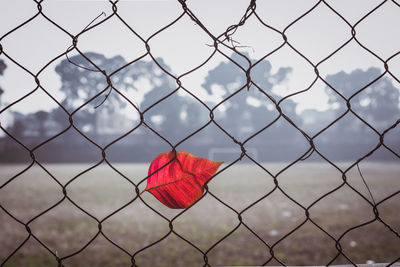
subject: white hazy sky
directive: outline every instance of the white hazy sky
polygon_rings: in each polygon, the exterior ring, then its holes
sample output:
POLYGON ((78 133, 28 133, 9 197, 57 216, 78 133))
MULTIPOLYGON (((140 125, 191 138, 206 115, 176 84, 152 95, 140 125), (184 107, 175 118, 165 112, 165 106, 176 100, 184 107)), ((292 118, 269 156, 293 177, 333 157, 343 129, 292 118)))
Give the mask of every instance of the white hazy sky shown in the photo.
MULTIPOLYGON (((72 43, 71 38, 46 20, 43 16, 39 16, 18 30, 4 37, 6 33, 37 13, 36 3, 32 0, 1 0, 0 11, 0 42, 5 52, 30 71, 35 74, 54 58, 63 53, 72 43)), ((288 29, 286 34, 290 43, 315 63, 319 62, 351 37, 351 29, 322 2, 314 11, 288 29)), ((206 45, 212 43, 211 39, 185 15, 180 21, 150 41, 151 50, 154 56, 163 58, 175 74, 182 74, 203 62, 214 50, 206 45)), ((363 44, 385 59, 399 51, 400 47, 400 9, 391 1, 387 1, 384 5, 356 27, 357 37, 363 44)), ((85 52, 92 51, 104 54, 108 57, 122 55, 127 61, 132 60, 145 53, 144 44, 127 29, 115 16, 114 17, 99 27, 84 34, 79 38, 78 47, 85 52)), ((181 5, 176 0, 127 0, 118 2, 118 14, 139 34, 145 39, 183 13, 181 5)), ((44 14, 74 35, 81 31, 88 23, 102 12, 108 16, 112 14, 111 6, 108 1, 92 0, 83 1, 73 0, 44 0, 42 4, 44 14)), ((215 36, 225 31, 227 27, 238 22, 243 15, 250 1, 236 0, 188 0, 187 5, 215 36)), ((309 64, 286 45, 281 50, 269 57, 274 71, 286 65, 294 68, 289 80, 283 85, 273 89, 281 95, 305 89, 316 76, 309 64)), ((265 22, 279 30, 283 30, 287 25, 318 2, 314 0, 258 0, 257 5, 257 13, 265 22)), ((259 58, 271 51, 282 43, 281 36, 261 25, 253 16, 233 37, 242 45, 241 51, 246 51, 254 58, 259 58)), ((357 68, 366 69, 373 66, 383 69, 383 64, 353 41, 349 45, 319 67, 322 77, 342 70, 349 72, 357 68)), ((35 88, 34 78, 0 54, 8 66, 4 76, 0 77, 0 84, 5 90, 2 100, 1 107, 18 99, 35 88)), ((332 0, 327 2, 347 19, 352 25, 383 1, 372 0, 332 0)), ((310 108, 322 110, 327 108, 323 82, 319 82, 308 92, 292 99, 299 103, 298 111, 310 108)), ((182 79, 184 86, 203 99, 208 98, 201 86, 208 71, 217 65, 224 58, 218 54, 212 61, 194 73, 182 79)), ((12 108, 25 113, 40 110, 49 110, 56 106, 43 92, 38 91, 21 103, 12 108)), ((63 58, 49 65, 39 76, 42 85, 61 102, 64 96, 59 90, 60 82, 53 69, 63 58)), ((388 62, 392 72, 400 76, 400 56, 388 62)))

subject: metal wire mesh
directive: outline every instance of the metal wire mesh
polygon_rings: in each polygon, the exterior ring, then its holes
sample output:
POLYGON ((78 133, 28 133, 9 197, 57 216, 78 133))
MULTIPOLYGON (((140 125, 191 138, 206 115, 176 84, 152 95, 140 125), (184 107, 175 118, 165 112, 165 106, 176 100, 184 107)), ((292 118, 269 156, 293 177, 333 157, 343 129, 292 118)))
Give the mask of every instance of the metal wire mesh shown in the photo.
MULTIPOLYGON (((389 75, 398 82, 400 81, 390 70, 388 63, 398 56, 400 51, 385 59, 379 56, 357 39, 357 27, 369 16, 381 8, 387 1, 382 1, 354 24, 350 23, 326 1, 319 1, 310 9, 294 20, 282 32, 264 22, 258 14, 256 0, 251 0, 240 21, 226 29, 224 33, 215 37, 188 6, 185 0, 178 0, 182 8, 182 13, 171 23, 166 25, 147 39, 142 38, 134 29, 134 25, 129 25, 119 14, 118 1, 109 1, 113 13, 103 18, 99 18, 75 36, 47 16, 43 8, 44 1, 35 1, 38 10, 35 15, 8 32, 0 38, 0 55, 8 59, 34 78, 36 83, 36 88, 16 101, 3 108, 0 113, 5 112, 18 103, 22 102, 36 91, 44 91, 69 117, 69 126, 31 149, 24 142, 1 126, 1 130, 28 153, 31 159, 29 166, 12 177, 0 186, 1 190, 36 164, 48 174, 62 188, 63 196, 57 203, 25 222, 18 219, 0 203, 0 208, 18 223, 25 227, 27 234, 26 239, 11 252, 1 265, 5 265, 30 239, 35 239, 49 252, 61 267, 66 259, 76 256, 93 243, 99 236, 103 236, 111 244, 131 258, 132 266, 137 266, 136 256, 143 251, 157 244, 169 236, 174 235, 190 245, 203 256, 205 266, 210 266, 208 256, 211 250, 230 236, 242 225, 266 246, 270 255, 262 264, 266 265, 273 260, 285 265, 275 254, 274 248, 308 222, 314 225, 335 243, 337 254, 328 262, 320 264, 330 265, 340 256, 345 257, 352 265, 357 265, 342 249, 341 241, 349 232, 375 222, 379 222, 392 232, 395 237, 400 238, 399 233, 380 216, 379 209, 382 204, 398 195, 399 191, 387 196, 378 202, 368 199, 347 181, 348 171, 382 147, 400 159, 400 155, 385 143, 384 136, 398 126, 400 119, 383 131, 379 131, 375 128, 352 109, 352 99, 385 75, 389 75), (148 177, 136 184, 118 170, 107 158, 107 150, 113 145, 141 127, 145 126, 167 144, 171 150, 176 150, 185 142, 210 125, 215 125, 240 148, 241 153, 235 160, 218 172, 216 176, 241 160, 246 158, 269 174, 276 186, 255 202, 241 210, 236 210, 217 196, 206 186, 205 194, 214 198, 237 215, 237 226, 206 250, 201 249, 174 230, 174 221, 187 210, 182 211, 172 219, 166 218, 141 198, 139 187, 148 177), (308 206, 304 206, 286 193, 279 183, 278 174, 272 174, 246 151, 246 144, 261 133, 268 131, 270 127, 283 118, 308 141, 309 147, 301 156, 289 164, 285 170, 304 160, 313 153, 317 154, 342 174, 342 183, 331 191, 321 196, 308 206), (190 71, 178 77, 169 72, 157 58, 152 55, 150 41, 159 34, 180 21, 187 16, 213 40, 213 52, 208 59, 190 71), (53 61, 66 56, 71 52, 78 52, 89 64, 91 70, 101 73, 107 82, 106 87, 72 112, 67 110, 41 83, 39 76, 53 61), (100 220, 80 206, 69 196, 67 186, 79 177, 103 163, 107 164, 135 187, 136 196, 127 203, 104 218, 100 220), (98 223, 98 232, 81 248, 68 256, 60 257, 33 233, 30 226, 37 219, 67 200, 98 223), (62 31, 70 38, 72 45, 63 53, 59 55, 47 64, 37 73, 32 73, 8 54, 1 44, 2 40, 39 17, 43 18, 62 31), (112 17, 118 19, 134 36, 140 39, 147 51, 144 55, 108 73, 89 58, 79 49, 79 38, 107 21, 112 17), (75 125, 74 120, 76 113, 94 100, 106 95, 104 102, 111 93, 117 94, 135 108, 140 116, 140 122, 128 132, 103 147, 98 144, 75 125), (286 33, 290 28, 321 5, 326 6, 330 11, 347 25, 351 35, 349 39, 318 63, 313 63, 287 38, 286 33), (303 58, 314 69, 315 78, 309 86, 277 101, 252 79, 251 71, 258 64, 284 47, 287 47, 303 58), (139 250, 132 253, 108 237, 102 226, 109 219, 135 201, 140 201, 168 222, 170 231, 158 240, 139 250), (273 101, 278 115, 272 122, 245 140, 239 141, 214 118, 214 112, 221 105, 240 92, 248 90, 251 86, 273 101), (355 41, 361 48, 380 61, 385 71, 368 84, 349 97, 344 96, 320 75, 318 67, 348 45, 351 41, 355 41), (65 184, 60 183, 57 179, 36 157, 37 150, 72 129, 72 128, 88 141, 97 147, 102 158, 98 163, 83 171, 65 184), (377 146, 351 164, 348 169, 343 170, 325 156, 317 147, 313 140, 343 118, 347 114, 352 114, 376 134, 377 146), (180 91, 184 91, 209 110, 209 121, 199 128, 175 144, 163 136, 145 121, 145 115, 148 111, 180 91), (346 102, 347 109, 327 126, 315 134, 310 136, 280 107, 289 98, 307 92, 318 81, 322 81, 336 94, 346 102), (159 68, 176 82, 176 88, 169 94, 156 101, 145 110, 141 110, 112 83, 112 76, 133 64, 148 55, 159 68), (247 81, 236 91, 211 108, 188 89, 182 85, 181 79, 197 70, 211 60, 218 53, 237 66, 245 74, 247 81), (310 208, 328 196, 345 187, 349 188, 369 204, 375 215, 373 219, 348 229, 337 239, 310 217, 310 208), (306 218, 289 232, 273 244, 269 244, 243 220, 242 214, 278 190, 304 211, 306 218), (281 36, 282 40, 281 44, 256 62, 252 62, 238 50, 233 39, 235 32, 250 18, 255 18, 259 24, 281 36), (245 68, 226 54, 221 47, 241 55, 248 63, 248 68, 245 68)), ((399 257, 387 265, 390 266, 400 259, 400 251, 399 257)), ((398 3, 393 0, 394 5, 400 7, 398 3)))

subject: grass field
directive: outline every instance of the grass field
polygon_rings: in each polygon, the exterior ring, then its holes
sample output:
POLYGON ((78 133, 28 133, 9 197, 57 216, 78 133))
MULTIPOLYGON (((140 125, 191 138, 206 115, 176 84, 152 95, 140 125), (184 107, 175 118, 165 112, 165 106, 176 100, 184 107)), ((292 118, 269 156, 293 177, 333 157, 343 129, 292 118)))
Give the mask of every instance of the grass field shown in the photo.
MULTIPOLYGON (((243 222, 261 237, 268 245, 273 246, 274 255, 287 265, 325 265, 338 253, 334 241, 309 221, 280 242, 275 243, 306 219, 304 210, 288 198, 280 190, 275 190, 272 194, 242 214, 243 222)), ((98 233, 97 222, 77 208, 66 199, 60 205, 29 223, 32 233, 60 257, 68 256, 78 251, 98 233)), ((100 220, 134 198, 136 194, 133 186, 108 166, 104 164, 80 176, 67 186, 67 194, 75 203, 100 220)), ((61 187, 43 170, 36 165, 0 190, 0 204, 20 220, 25 223, 63 198, 61 187)), ((146 206, 139 199, 103 222, 102 230, 107 237, 131 254, 158 240, 169 232, 169 223, 146 206)), ((200 202, 173 221, 173 230, 205 252, 239 224, 238 215, 210 195, 206 195, 200 202)), ((344 185, 337 191, 324 198, 309 209, 310 218, 336 239, 348 229, 374 219, 372 207, 348 186, 344 185)), ((273 179, 257 166, 244 164, 234 166, 221 173, 209 185, 210 191, 239 213, 274 188, 273 179)), ((342 184, 342 175, 338 170, 325 163, 301 163, 290 168, 278 176, 279 186, 291 197, 306 208, 321 196, 342 184)), ((400 240, 381 223, 377 221, 347 233, 340 241, 344 253, 356 263, 377 262, 391 262, 400 257, 400 240)), ((263 264, 270 256, 269 248, 247 229, 242 224, 235 232, 207 253, 209 263, 213 266, 231 265, 236 266, 263 264)), ((135 259, 138 266, 200 266, 204 264, 203 255, 193 247, 172 233, 161 242, 136 254, 135 259)), ((89 246, 79 253, 62 261, 65 266, 129 266, 131 258, 110 243, 100 234, 89 246)), ((377 202, 400 190, 400 165, 395 163, 372 163, 367 162, 359 164, 377 202)), ((56 259, 32 237, 4 266, 57 266, 56 259)), ((0 263, 29 235, 24 227, 0 209, 0 263)), ((400 194, 396 194, 378 206, 380 217, 398 232, 400 231, 400 194)), ((63 184, 91 165, 66 165, 45 164, 46 169, 63 184)), ((116 168, 136 184, 146 176, 148 165, 134 164, 116 164, 116 168)), ((170 220, 181 210, 169 210, 148 193, 143 193, 143 200, 170 220)), ((347 174, 348 183, 369 199, 369 195, 357 171, 354 167, 347 174)), ((0 165, 0 180, 1 184, 26 167, 22 165, 0 165)), ((285 164, 265 163, 264 166, 274 174, 283 168, 285 164)), ((347 264, 347 260, 341 255, 333 264, 347 264)), ((268 265, 279 265, 274 259, 268 265)), ((348 164, 344 163, 340 166, 345 169, 348 164)), ((146 187, 144 182, 140 188, 146 187)))

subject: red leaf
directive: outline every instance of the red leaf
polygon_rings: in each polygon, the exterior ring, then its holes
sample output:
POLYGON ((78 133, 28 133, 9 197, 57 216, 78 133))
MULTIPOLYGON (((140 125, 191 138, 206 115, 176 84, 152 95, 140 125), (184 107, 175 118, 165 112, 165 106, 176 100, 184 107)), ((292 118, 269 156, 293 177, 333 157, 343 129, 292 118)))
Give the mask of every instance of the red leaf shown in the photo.
POLYGON ((175 153, 171 152, 162 153, 155 158, 149 167, 147 183, 145 191, 149 192, 157 198, 162 203, 170 208, 176 209, 187 208, 202 196, 204 189, 204 185, 216 172, 219 167, 223 162, 217 162, 203 158, 197 157, 187 152, 183 152, 177 151, 175 158, 175 153), (166 165, 169 161, 170 163, 166 165), (166 166, 162 168, 165 164, 166 166))

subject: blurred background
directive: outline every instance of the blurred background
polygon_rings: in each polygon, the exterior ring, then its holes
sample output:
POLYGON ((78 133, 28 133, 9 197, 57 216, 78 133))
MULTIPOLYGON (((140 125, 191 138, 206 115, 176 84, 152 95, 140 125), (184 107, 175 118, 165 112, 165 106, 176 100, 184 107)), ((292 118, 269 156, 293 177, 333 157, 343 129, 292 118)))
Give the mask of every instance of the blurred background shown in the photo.
MULTIPOLYGON (((138 126, 140 117, 138 110, 144 112, 145 122, 174 145, 210 121, 210 110, 219 104, 214 110, 215 121, 239 141, 243 141, 269 124, 280 115, 266 93, 277 101, 293 93, 308 89, 307 91, 286 99, 280 105, 284 113, 309 135, 313 136, 347 111, 346 102, 338 93, 348 98, 366 86, 363 91, 351 98, 351 106, 354 112, 379 132, 383 132, 400 118, 399 101, 399 83, 391 76, 399 73, 398 56, 388 62, 390 73, 385 72, 382 61, 398 52, 400 37, 394 32, 398 25, 398 9, 394 3, 387 2, 356 27, 357 39, 378 56, 370 53, 353 39, 334 55, 318 66, 320 77, 335 88, 336 92, 320 79, 317 79, 311 64, 286 44, 267 58, 262 58, 283 43, 280 34, 262 25, 255 16, 251 16, 235 33, 233 38, 239 52, 244 54, 253 64, 261 59, 251 70, 251 78, 266 94, 260 93, 255 85, 220 103, 247 83, 246 74, 237 64, 246 70, 250 65, 243 57, 221 45, 222 54, 217 52, 203 67, 180 78, 182 84, 193 96, 181 89, 173 95, 147 110, 153 104, 178 88, 176 81, 160 69, 146 52, 144 43, 115 16, 79 37, 78 49, 101 69, 111 74, 114 87, 131 101, 114 91, 100 107, 96 108, 104 99, 109 90, 88 102, 107 87, 107 81, 102 73, 81 68, 69 62, 64 53, 71 44, 71 38, 40 15, 16 31, 4 37, 1 42, 6 55, 1 55, 1 125, 29 147, 33 147, 70 126, 67 111, 71 112, 76 127, 102 147, 138 126), (37 88, 34 77, 37 73, 42 88, 37 88), (30 93, 22 102, 4 108, 30 93), (134 60, 138 60, 116 72, 120 68, 134 60)), ((213 40, 186 15, 149 40, 152 55, 175 77, 181 76, 204 62, 214 52, 213 40)), ((351 28, 337 15, 324 4, 320 4, 302 19, 289 27, 285 33, 291 45, 315 65, 337 49, 351 38, 351 28)), ((350 112, 313 141, 330 160, 354 160, 374 148, 379 142, 378 134, 350 112)), ((247 143, 247 147, 257 160, 280 161, 294 160, 303 154, 309 146, 304 136, 281 117, 276 123, 247 143)), ((118 14, 145 40, 159 29, 171 22, 183 12, 178 1, 120 1, 118 14)), ((43 3, 45 14, 70 33, 77 34, 93 19, 100 14, 112 15, 110 3, 102 1, 48 1, 43 3)), ((157 153, 171 149, 168 144, 142 125, 107 150, 110 160, 118 162, 149 162, 157 153)), ((89 162, 98 160, 101 154, 97 148, 72 129, 36 151, 40 161, 67 162, 89 162)), ((218 158, 240 153, 237 145, 212 123, 178 148, 203 156, 218 158)), ((217 36, 240 19, 248 5, 247 1, 238 1, 227 15, 225 11, 228 1, 216 1, 211 9, 205 4, 192 1, 190 7, 211 33, 217 36)), ((315 5, 316 1, 284 2, 257 3, 258 15, 269 25, 281 31, 295 19, 315 5)), ((2 9, 1 36, 36 13, 35 1, 25 1, 23 10, 14 2, 7 3, 2 9)), ((345 2, 339 1, 330 4, 351 23, 355 23, 379 2, 373 1, 362 2, 361 9, 357 1, 345 2)), ((1 161, 10 162, 29 161, 29 153, 24 152, 20 145, 1 132, 0 143, 1 161)), ((385 143, 399 152, 398 127, 385 136, 385 143)), ((74 49, 68 55, 71 61, 90 69, 96 69, 74 49)), ((379 151, 377 157, 383 160, 391 159, 393 154, 379 151)))
MULTIPOLYGON (((1 248, 0 261, 4 260, 27 237, 27 232, 9 213, 35 229, 34 234, 54 253, 63 257, 73 254, 89 242, 87 249, 66 261, 74 267, 87 264, 125 266, 131 259, 101 236, 91 243, 97 232, 96 220, 76 208, 81 206, 100 221, 136 197, 135 184, 144 188, 147 168, 153 158, 179 144, 176 149, 225 163, 223 169, 240 158, 242 150, 232 139, 244 143, 248 155, 237 165, 227 168, 210 183, 210 191, 239 212, 247 209, 245 221, 258 233, 259 238, 241 224, 231 241, 227 239, 209 253, 210 261, 216 265, 260 265, 271 256, 269 246, 276 246, 275 258, 267 264, 280 265, 278 259, 288 264, 326 264, 333 258, 337 264, 356 262, 391 262, 400 257, 399 227, 400 151, 400 129, 396 123, 400 118, 400 37, 398 33, 400 9, 396 1, 357 0, 347 1, 258 1, 255 12, 234 33, 226 30, 240 21, 249 5, 249 1, 186 1, 186 5, 208 31, 222 41, 216 52, 213 39, 183 11, 181 3, 171 0, 146 1, 134 0, 118 1, 115 14, 109 1, 78 1, 46 0, 41 2, 41 14, 34 0, 2 2, 0 12, 0 123, 0 160, 1 248), (346 230, 375 218, 371 204, 382 200, 380 214, 395 232, 376 221, 347 235, 346 230), (354 163, 372 151, 359 165, 376 199, 372 200, 354 163), (303 210, 311 205, 313 220, 332 236, 327 235, 306 218, 303 210), (343 246, 349 258, 337 254, 334 240, 343 239, 343 246), (303 161, 311 145, 304 134, 312 138, 317 151, 303 161), (65 185, 70 198, 47 210, 63 198, 62 189, 65 185), (296 127, 279 114, 277 102, 283 113, 296 127), (104 260, 92 257, 103 250, 104 260), (71 37, 80 33, 75 48, 71 37), (107 163, 102 162, 102 148, 106 151, 107 163), (247 87, 249 64, 252 85, 247 87), (376 149, 384 132, 384 144, 376 149), (32 162, 29 149, 33 150, 36 161, 32 162), (141 112, 147 125, 139 123, 141 112), (111 89, 104 74, 110 75, 111 89), (150 46, 151 55, 147 52, 145 42, 150 46), (274 186, 277 178, 282 188, 274 186), (285 236, 297 227, 294 235, 285 236), (251 204, 263 198, 256 206, 251 204)), ((105 221, 110 227, 107 233, 131 254, 159 239, 168 232, 168 224, 138 199, 105 221)), ((235 228, 239 222, 237 215, 208 194, 204 199, 177 220, 176 225, 183 235, 205 251, 235 228), (211 216, 217 209, 219 217, 211 216)), ((173 234, 168 246, 163 241, 138 254, 143 261, 168 266, 187 266, 195 263, 204 264, 203 255, 173 234), (151 252, 157 245, 166 248, 151 252)), ((9 262, 10 266, 52 266, 56 261, 44 246, 31 237, 9 262)), ((177 214, 162 207, 152 196, 144 194, 143 200, 171 220, 177 214)))

